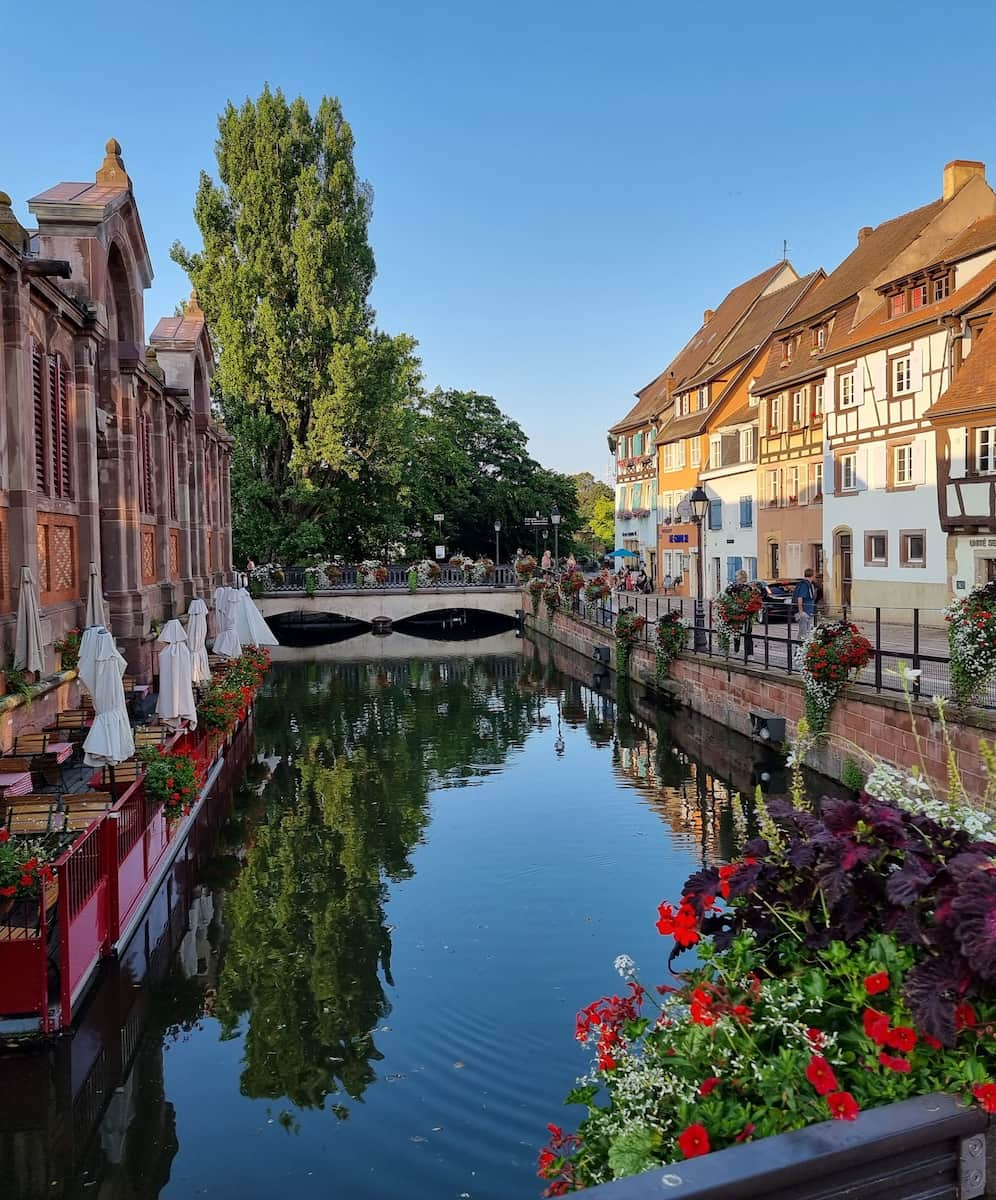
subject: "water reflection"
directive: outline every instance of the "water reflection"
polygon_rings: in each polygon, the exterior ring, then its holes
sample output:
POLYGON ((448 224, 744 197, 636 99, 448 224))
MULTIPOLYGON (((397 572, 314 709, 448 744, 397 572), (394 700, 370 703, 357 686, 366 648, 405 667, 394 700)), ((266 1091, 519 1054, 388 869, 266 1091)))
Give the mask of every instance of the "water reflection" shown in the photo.
POLYGON ((750 799, 762 762, 752 742, 703 720, 661 708, 662 700, 635 687, 616 695, 610 676, 559 647, 519 643, 515 655, 281 663, 270 675, 258 709, 257 756, 226 824, 195 848, 193 873, 167 886, 120 965, 105 978, 79 1033, 49 1053, 0 1058, 0 1196, 169 1200, 205 1192, 216 1197, 343 1196, 356 1200, 469 1195, 474 1199, 536 1195, 535 1146, 547 1120, 558 1120, 564 1085, 586 1066, 570 1035, 575 1009, 616 984, 611 960, 625 950, 663 980, 666 968, 651 914, 701 860, 728 855, 753 820, 750 799))

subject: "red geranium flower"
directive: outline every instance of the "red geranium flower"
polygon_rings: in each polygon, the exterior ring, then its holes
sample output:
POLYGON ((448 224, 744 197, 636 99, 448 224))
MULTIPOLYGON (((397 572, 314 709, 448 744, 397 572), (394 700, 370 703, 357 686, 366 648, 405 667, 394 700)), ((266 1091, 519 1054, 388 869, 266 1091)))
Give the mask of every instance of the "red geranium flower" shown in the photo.
POLYGON ((823 1032, 815 1028, 809 1028, 806 1032, 807 1040, 812 1048, 819 1049, 823 1047, 824 1043, 824 1037, 823 1032))
POLYGON ((874 1009, 865 1009, 863 1016, 864 1033, 878 1045, 884 1045, 890 1026, 889 1016, 874 1009))
POLYGON ((707 1130, 701 1124, 693 1123, 686 1128, 678 1137, 678 1144, 685 1158, 691 1158, 709 1153, 711 1149, 707 1130))
POLYGON ((842 1091, 835 1091, 826 1096, 827 1102, 832 1118, 836 1120, 854 1120, 860 1111, 859 1106, 850 1092, 842 1091))
POLYGON ((894 1057, 883 1052, 879 1054, 878 1059, 881 1064, 891 1070, 900 1073, 907 1073, 911 1070, 911 1066, 908 1060, 904 1058, 894 1057))
POLYGON ((874 995, 888 990, 890 986, 890 978, 887 972, 882 971, 870 975, 865 978, 864 983, 866 991, 869 995, 874 995))
POLYGON ((0 844, 7 842, 9 840, 10 834, 8 830, 4 828, 5 829, 0 829, 0 844))
POLYGON ((975 1084, 972 1090, 973 1095, 979 1102, 984 1111, 991 1113, 996 1113, 996 1083, 975 1084))
POLYGON ((699 1085, 699 1095, 704 1098, 708 1096, 721 1081, 719 1077, 708 1077, 699 1085))
POLYGON ((832 1068, 826 1059, 820 1055, 813 1055, 806 1069, 806 1077, 819 1095, 824 1096, 837 1089, 838 1084, 832 1068))
POLYGON ((889 1030, 886 1035, 885 1044, 899 1051, 908 1052, 912 1050, 916 1044, 917 1040, 916 1032, 910 1027, 899 1026, 889 1030))
POLYGON ((960 1032, 967 1028, 973 1028, 977 1022, 976 1014, 971 1004, 964 1002, 955 1007, 955 1019, 956 1031, 960 1032))
POLYGON ((0 896, 7 898, 14 896, 17 890, 15 886, 9 886, 0 888, 0 896))
POLYGON ((734 1138, 734 1143, 742 1143, 746 1141, 752 1136, 756 1129, 756 1124, 748 1122, 740 1132, 734 1138))
POLYGON ((942 1049, 942 1043, 930 1034, 923 1033, 921 1035, 922 1039, 927 1045, 933 1049, 938 1050, 942 1049))

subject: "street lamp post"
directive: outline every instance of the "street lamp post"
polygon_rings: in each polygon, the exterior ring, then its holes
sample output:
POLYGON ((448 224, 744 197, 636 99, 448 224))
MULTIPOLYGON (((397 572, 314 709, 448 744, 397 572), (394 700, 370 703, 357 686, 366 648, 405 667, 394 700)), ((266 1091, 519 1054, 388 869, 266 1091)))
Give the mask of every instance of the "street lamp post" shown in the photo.
POLYGON ((555 546, 554 553, 554 567, 555 571, 559 571, 559 528, 561 517, 558 506, 554 505, 551 511, 550 520, 554 529, 555 546))
POLYGON ((697 590, 694 613, 694 650, 705 651, 707 643, 703 597, 704 587, 703 554, 703 522, 709 507, 709 498, 699 484, 690 495, 689 500, 693 521, 697 528, 697 561, 696 572, 697 590))
POLYGON ((443 545, 443 529, 444 513, 435 513, 433 518, 437 528, 437 545, 443 545))
POLYGON ((496 546, 495 564, 496 572, 500 564, 500 533, 502 525, 500 518, 494 521, 494 526, 496 546))

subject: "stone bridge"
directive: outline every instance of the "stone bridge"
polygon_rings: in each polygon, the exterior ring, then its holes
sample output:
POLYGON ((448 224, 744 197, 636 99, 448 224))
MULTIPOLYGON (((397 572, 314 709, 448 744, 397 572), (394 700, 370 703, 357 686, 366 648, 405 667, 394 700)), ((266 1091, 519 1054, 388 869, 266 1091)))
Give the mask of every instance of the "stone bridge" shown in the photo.
POLYGON ((268 620, 285 614, 326 615, 371 623, 384 617, 393 623, 430 613, 456 609, 473 610, 514 618, 517 611, 523 608, 523 593, 516 587, 467 586, 462 588, 448 586, 438 588, 430 587, 411 592, 405 589, 387 587, 320 591, 311 596, 304 591, 283 590, 266 592, 256 600, 260 613, 268 620))

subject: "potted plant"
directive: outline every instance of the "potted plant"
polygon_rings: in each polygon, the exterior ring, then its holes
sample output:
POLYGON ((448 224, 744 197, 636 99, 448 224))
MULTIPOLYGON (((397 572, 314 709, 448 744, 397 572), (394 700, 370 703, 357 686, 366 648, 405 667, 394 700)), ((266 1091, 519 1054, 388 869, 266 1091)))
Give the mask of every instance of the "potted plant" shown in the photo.
POLYGON ((143 749, 137 756, 146 766, 143 782, 146 797, 154 803, 163 805, 165 815, 169 820, 188 813, 196 798, 202 781, 202 768, 196 759, 189 754, 171 752, 159 747, 143 749))
POLYGON ((833 706, 852 680, 873 658, 873 646, 854 624, 842 620, 814 626, 797 653, 796 660, 802 671, 806 718, 810 731, 815 734, 823 733, 828 727, 833 706))
POLYGON ((56 664, 56 670, 75 670, 78 664, 79 650, 81 642, 82 632, 79 628, 72 628, 61 638, 56 640, 54 644, 54 650, 59 659, 56 664))
POLYGON ((5 916, 21 901, 40 901, 44 894, 47 908, 54 901, 55 887, 55 873, 50 861, 49 838, 31 838, 11 834, 6 828, 0 828, 0 916, 5 916))

